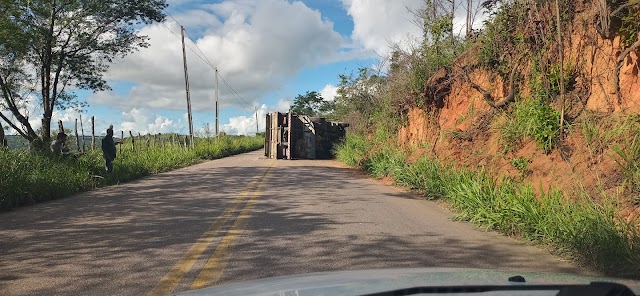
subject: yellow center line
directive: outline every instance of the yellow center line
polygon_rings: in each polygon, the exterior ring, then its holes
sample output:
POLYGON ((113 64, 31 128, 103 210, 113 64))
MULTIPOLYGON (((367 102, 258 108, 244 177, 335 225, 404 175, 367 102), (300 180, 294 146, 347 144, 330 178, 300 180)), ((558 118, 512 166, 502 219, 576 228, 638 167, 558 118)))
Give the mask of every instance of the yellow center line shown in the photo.
POLYGON ((198 289, 213 285, 221 278, 227 263, 226 259, 228 250, 235 240, 246 219, 250 216, 249 214, 257 201, 257 197, 261 195, 262 191, 261 190, 268 178, 267 175, 272 166, 270 166, 265 174, 265 176, 252 194, 251 198, 247 202, 245 206, 225 236, 218 245, 215 251, 209 259, 200 273, 191 286, 191 289, 198 289))
POLYGON ((231 218, 233 213, 237 210, 254 185, 260 178, 264 178, 268 171, 261 176, 254 176, 240 195, 235 198, 232 202, 214 222, 210 228, 199 238, 197 242, 192 245, 182 260, 177 263, 147 295, 154 296, 166 295, 172 292, 181 281, 185 274, 190 271, 196 261, 215 239, 215 235, 227 222, 231 218))

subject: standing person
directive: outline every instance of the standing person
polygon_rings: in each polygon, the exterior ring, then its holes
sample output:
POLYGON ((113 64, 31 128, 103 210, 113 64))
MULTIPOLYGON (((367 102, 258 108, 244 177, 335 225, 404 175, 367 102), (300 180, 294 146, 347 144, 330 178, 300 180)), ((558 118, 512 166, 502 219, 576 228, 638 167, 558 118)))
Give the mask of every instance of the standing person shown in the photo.
POLYGON ((113 162, 116 157, 116 143, 113 138, 113 127, 112 125, 106 130, 107 134, 102 140, 102 146, 103 156, 105 160, 106 166, 106 172, 113 172, 113 162))
POLYGON ((59 132, 57 135, 55 140, 51 143, 50 148, 51 152, 55 155, 62 156, 66 156, 70 154, 69 150, 66 146, 67 135, 63 132, 59 132))

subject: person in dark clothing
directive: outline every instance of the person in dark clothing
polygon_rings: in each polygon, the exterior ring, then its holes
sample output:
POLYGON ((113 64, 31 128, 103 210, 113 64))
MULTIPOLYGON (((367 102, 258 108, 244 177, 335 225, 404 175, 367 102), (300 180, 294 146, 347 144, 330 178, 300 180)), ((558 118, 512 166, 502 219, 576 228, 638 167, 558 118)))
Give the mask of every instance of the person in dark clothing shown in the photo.
POLYGON ((66 156, 70 155, 70 151, 69 150, 66 146, 67 135, 63 132, 59 132, 56 137, 56 140, 55 140, 51 143, 50 148, 51 152, 55 155, 62 156, 66 156))
POLYGON ((113 172, 113 162, 116 157, 116 144, 119 144, 119 142, 114 142, 113 135, 113 126, 110 126, 107 130, 107 134, 102 140, 102 146, 103 156, 105 160, 106 166, 106 172, 113 172))

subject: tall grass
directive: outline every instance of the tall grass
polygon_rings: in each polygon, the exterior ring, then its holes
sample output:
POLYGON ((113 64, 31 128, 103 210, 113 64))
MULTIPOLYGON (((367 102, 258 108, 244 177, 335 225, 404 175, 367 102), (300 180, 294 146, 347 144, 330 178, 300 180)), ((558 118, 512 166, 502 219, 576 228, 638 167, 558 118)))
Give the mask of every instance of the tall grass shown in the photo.
POLYGON ((557 190, 550 190, 536 195, 534 188, 529 184, 518 182, 506 177, 496 177, 483 170, 475 171, 459 168, 424 156, 413 163, 404 162, 403 154, 393 147, 386 147, 378 152, 367 151, 370 146, 353 144, 363 143, 364 137, 349 134, 345 143, 337 148, 338 155, 349 164, 357 164, 375 177, 392 176, 398 184, 411 188, 431 199, 445 199, 456 209, 458 219, 473 222, 504 233, 551 245, 561 251, 569 254, 605 273, 618 276, 640 277, 640 233, 638 233, 638 219, 629 221, 618 215, 619 208, 614 198, 606 197, 600 202, 596 202, 584 192, 577 196, 570 196, 557 190))
POLYGON ((514 110, 512 114, 507 116, 505 123, 499 127, 500 133, 500 138, 505 151, 512 151, 525 138, 532 138, 545 153, 550 153, 555 146, 560 132, 560 114, 540 99, 531 98, 533 99, 518 101, 514 104, 514 110))
POLYGON ((0 150, 0 210, 11 209, 22 204, 45 201, 65 197, 84 190, 131 180, 145 176, 186 166, 205 160, 215 159, 255 150, 263 146, 264 139, 259 137, 223 137, 212 141, 204 140, 196 141, 195 149, 185 149, 178 145, 152 145, 145 147, 139 147, 133 152, 130 143, 125 144, 114 163, 114 172, 106 174, 103 157, 100 150, 92 151, 78 157, 52 157, 21 150, 0 150))
POLYGON ((344 142, 337 146, 335 150, 336 159, 350 166, 355 167, 360 167, 363 163, 367 157, 366 153, 368 152, 368 145, 367 140, 363 137, 356 136, 349 134, 344 141, 344 142))

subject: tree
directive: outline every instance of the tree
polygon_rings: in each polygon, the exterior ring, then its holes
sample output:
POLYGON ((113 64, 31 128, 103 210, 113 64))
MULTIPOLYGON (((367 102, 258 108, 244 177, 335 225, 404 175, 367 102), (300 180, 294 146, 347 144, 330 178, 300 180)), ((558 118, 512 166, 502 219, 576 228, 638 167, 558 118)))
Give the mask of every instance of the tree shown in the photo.
POLYGON ((340 82, 338 85, 337 95, 335 99, 335 113, 334 117, 342 121, 348 122, 351 126, 352 130, 363 132, 368 128, 375 119, 373 119, 375 111, 382 109, 386 106, 385 99, 385 95, 387 83, 387 77, 381 76, 371 69, 365 68, 359 68, 357 74, 353 73, 347 75, 343 74, 339 75, 340 82))
POLYGON ((51 121, 54 110, 83 105, 73 93, 73 89, 84 89, 96 92, 110 89, 103 76, 114 58, 123 57, 136 50, 148 46, 146 36, 138 35, 134 26, 163 21, 165 16, 162 10, 166 7, 165 0, 142 0, 138 1, 122 0, 33 0, 29 1, 13 0, 0 0, 0 97, 0 117, 12 128, 30 142, 38 140, 49 142, 51 137, 51 121), (29 98, 36 98, 42 108, 42 125, 39 136, 29 122, 30 114, 26 113, 23 107, 29 98), (10 119, 12 115, 17 124, 10 119))
POLYGON ((7 141, 5 137, 4 131, 4 127, 2 125, 0 121, 0 149, 6 148, 8 146, 7 141))
POLYGON ((299 114, 313 116, 325 116, 333 113, 335 107, 333 101, 325 101, 319 93, 315 91, 307 91, 305 95, 299 95, 294 99, 294 103, 290 108, 289 112, 296 114, 299 114))

